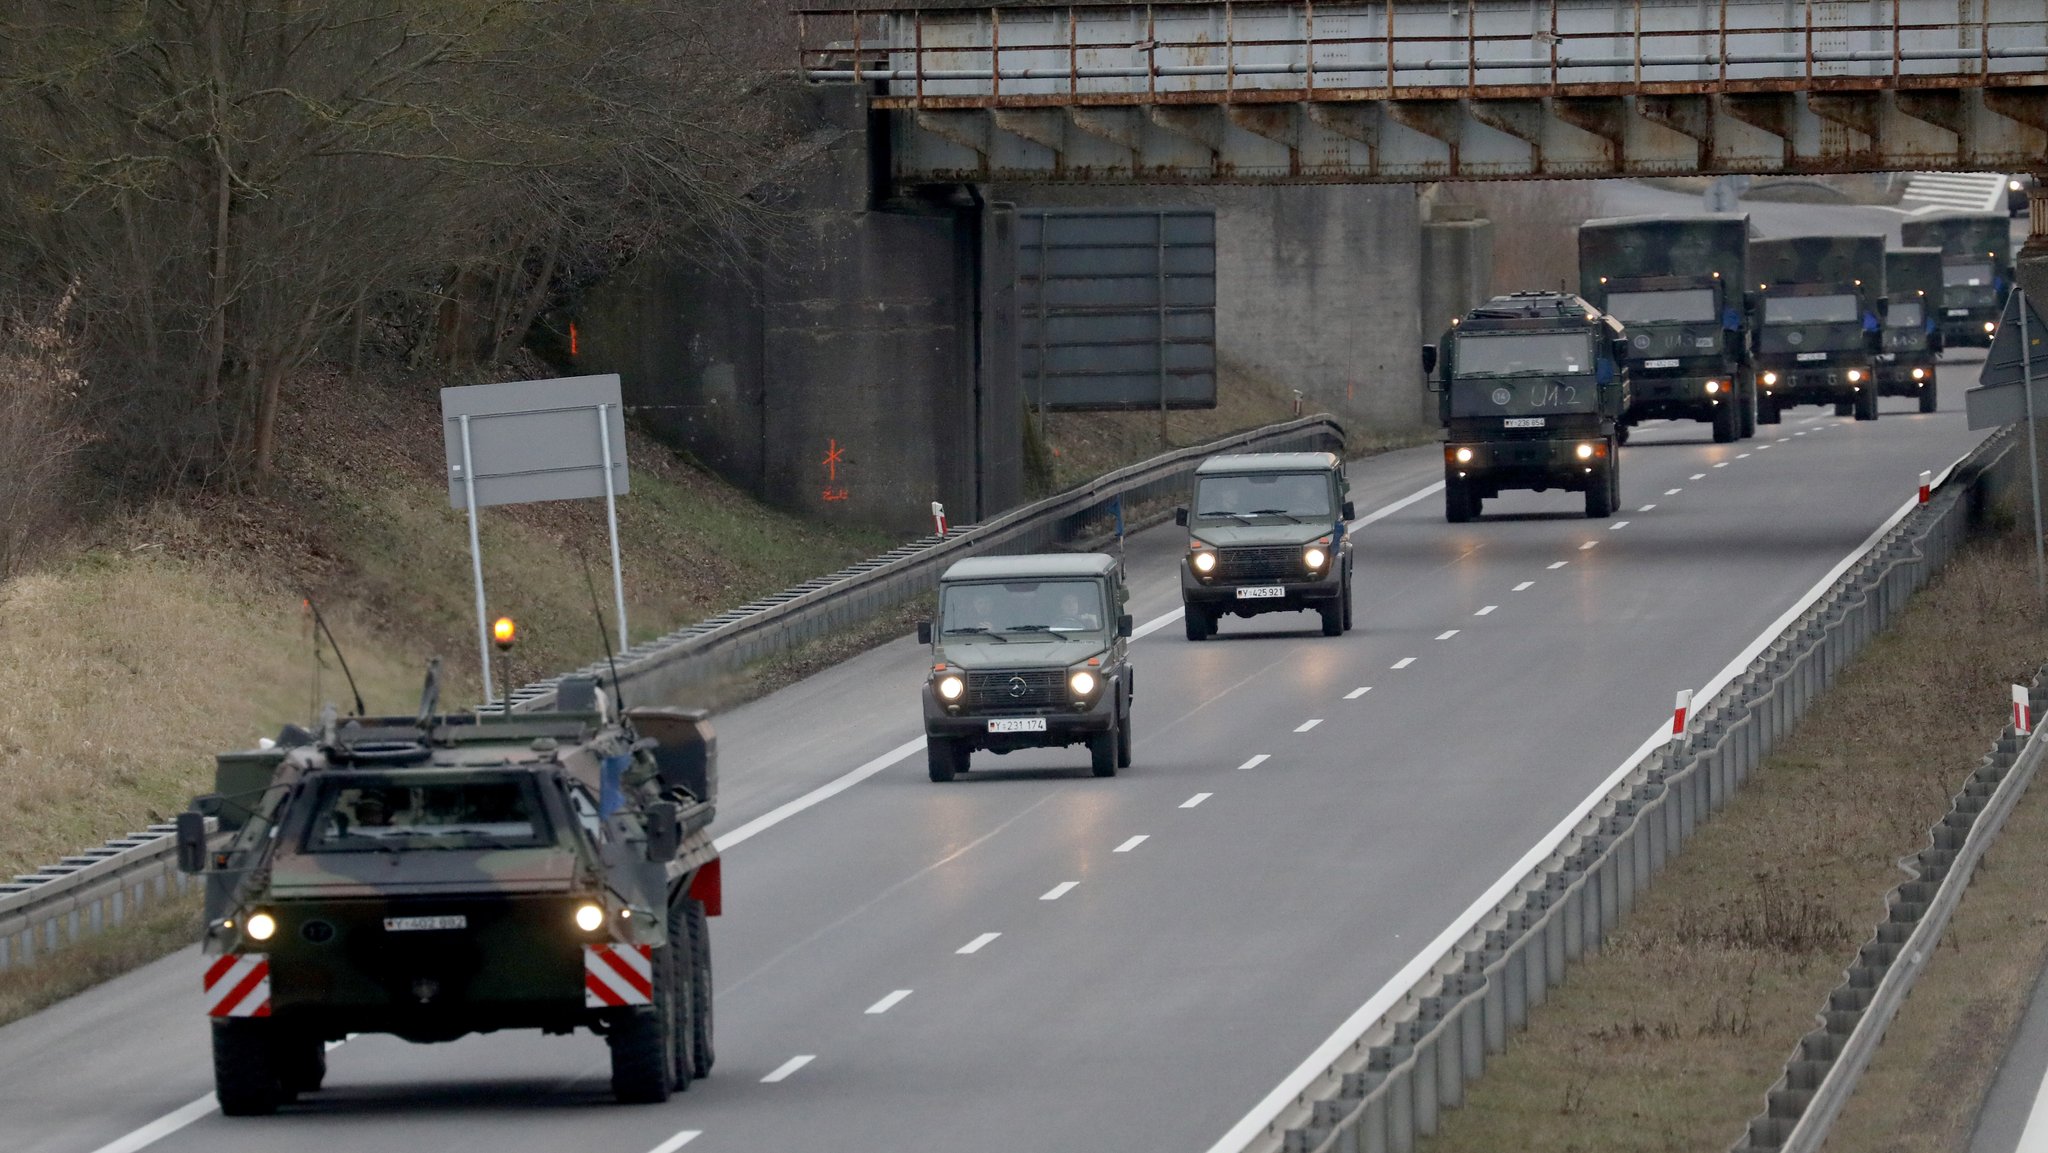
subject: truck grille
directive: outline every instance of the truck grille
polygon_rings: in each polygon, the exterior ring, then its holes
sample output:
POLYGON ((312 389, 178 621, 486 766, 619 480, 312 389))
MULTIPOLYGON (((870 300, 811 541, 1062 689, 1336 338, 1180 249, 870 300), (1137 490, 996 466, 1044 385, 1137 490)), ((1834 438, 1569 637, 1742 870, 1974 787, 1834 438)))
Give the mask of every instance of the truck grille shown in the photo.
POLYGON ((1269 546, 1263 547, 1225 548, 1220 550, 1217 575, 1221 580, 1236 582, 1253 580, 1299 579, 1306 575, 1302 546, 1269 546))
POLYGON ((969 709, 975 712, 1039 708, 1067 703, 1064 674, 1060 669, 973 672, 968 675, 967 702, 969 709))

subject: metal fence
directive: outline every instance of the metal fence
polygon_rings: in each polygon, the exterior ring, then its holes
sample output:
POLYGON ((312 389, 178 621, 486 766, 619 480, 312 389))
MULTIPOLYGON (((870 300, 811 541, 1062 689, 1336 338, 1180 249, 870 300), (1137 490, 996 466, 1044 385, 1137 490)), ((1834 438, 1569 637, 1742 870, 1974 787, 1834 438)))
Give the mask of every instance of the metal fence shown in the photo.
POLYGON ((186 891, 192 880, 176 869, 174 825, 164 822, 15 878, 0 887, 0 972, 29 964, 124 922, 150 905, 186 891))

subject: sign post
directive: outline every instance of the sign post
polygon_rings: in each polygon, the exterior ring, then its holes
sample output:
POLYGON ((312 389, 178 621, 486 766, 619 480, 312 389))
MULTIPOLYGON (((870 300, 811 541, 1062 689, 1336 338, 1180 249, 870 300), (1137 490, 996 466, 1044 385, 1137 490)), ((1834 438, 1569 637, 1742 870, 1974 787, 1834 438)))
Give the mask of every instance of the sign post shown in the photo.
POLYGON ((484 695, 486 702, 495 699, 489 655, 489 626, 487 622, 486 599, 479 540, 470 421, 468 414, 459 418, 462 463, 461 470, 467 515, 468 534, 472 561, 480 656, 484 695))
POLYGON ((616 490, 614 480, 610 423, 608 414, 613 405, 601 403, 595 407, 602 450, 602 459, 615 604, 620 652, 625 651, 630 645, 623 587, 622 565, 616 511, 616 490))
POLYGON ((2024 290, 2016 288, 2009 296, 1979 376, 1979 387, 1966 391, 1965 398, 1970 429, 1996 428, 2019 422, 2026 424, 2036 561, 2037 597, 2048 607, 2048 539, 2044 539, 2035 389, 2033 345, 2043 339, 2043 322, 2024 290))
POLYGON ((2019 325, 2022 365, 2022 390, 2025 397, 2033 523, 2036 539, 2037 597, 2048 602, 2048 556, 2044 556, 2043 517, 2035 409, 2033 402, 2033 382, 2031 348, 2028 327, 2029 309, 2024 290, 2015 288, 2011 297, 2018 300, 2019 325))

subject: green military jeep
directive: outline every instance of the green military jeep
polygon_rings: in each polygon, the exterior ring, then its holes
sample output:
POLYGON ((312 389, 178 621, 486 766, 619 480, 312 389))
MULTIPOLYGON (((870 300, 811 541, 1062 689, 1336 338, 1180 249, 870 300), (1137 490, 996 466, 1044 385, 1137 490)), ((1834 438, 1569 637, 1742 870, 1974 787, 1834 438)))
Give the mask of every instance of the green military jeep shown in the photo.
POLYGON ((1132 621, 1122 610, 1126 597, 1119 561, 1104 554, 984 556, 954 563, 941 577, 938 621, 919 623, 919 642, 931 646, 933 663, 922 690, 930 779, 941 783, 968 769, 971 755, 977 749, 1003 754, 1020 749, 1086 744, 1095 776, 1107 777, 1131 763, 1130 707, 1135 685, 1127 654, 1132 621))
POLYGON ((1189 550, 1180 567, 1186 638, 1195 642, 1216 634, 1218 618, 1228 612, 1244 617, 1268 612, 1309 610, 1319 612, 1324 636, 1338 636, 1352 626, 1352 547, 1346 524, 1354 515, 1340 458, 1327 452, 1218 455, 1205 461, 1195 471, 1193 507, 1176 510, 1176 522, 1190 529, 1189 550))

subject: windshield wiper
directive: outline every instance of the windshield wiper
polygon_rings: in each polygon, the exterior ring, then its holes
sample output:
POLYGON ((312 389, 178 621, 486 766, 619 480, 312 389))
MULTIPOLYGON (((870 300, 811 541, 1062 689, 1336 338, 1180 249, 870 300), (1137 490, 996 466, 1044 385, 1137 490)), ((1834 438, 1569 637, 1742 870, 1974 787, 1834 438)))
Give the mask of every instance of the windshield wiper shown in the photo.
POLYGON ((1255 516, 1272 515, 1287 517, 1292 522, 1298 524, 1307 523, 1294 514, 1282 509, 1260 509, 1251 511, 1249 515, 1255 516))
POLYGON ((983 626, 965 626, 945 629, 942 635, 985 635, 1003 643, 1007 643, 1007 638, 1000 633, 983 626))
POLYGON ((1205 510, 1196 512, 1197 518, 1218 517, 1229 517, 1248 522, 1251 518, 1249 514, 1239 512, 1223 510, 1205 510))

